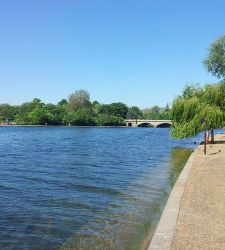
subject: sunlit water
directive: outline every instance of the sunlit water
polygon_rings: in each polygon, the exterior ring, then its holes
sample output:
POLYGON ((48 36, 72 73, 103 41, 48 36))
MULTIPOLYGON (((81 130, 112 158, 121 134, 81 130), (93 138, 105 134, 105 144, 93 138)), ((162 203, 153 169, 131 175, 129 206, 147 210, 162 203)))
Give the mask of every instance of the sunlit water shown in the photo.
POLYGON ((172 186, 189 156, 194 145, 194 139, 178 141, 170 139, 169 129, 133 128, 58 128, 36 127, 0 127, 0 249, 117 249, 141 249, 147 241, 147 236, 151 233, 162 210, 172 186))

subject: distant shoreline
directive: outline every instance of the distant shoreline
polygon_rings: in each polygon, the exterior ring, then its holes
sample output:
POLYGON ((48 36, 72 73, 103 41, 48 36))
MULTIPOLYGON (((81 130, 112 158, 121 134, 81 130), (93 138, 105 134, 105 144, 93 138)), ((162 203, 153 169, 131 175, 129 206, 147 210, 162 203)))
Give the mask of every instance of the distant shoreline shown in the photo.
POLYGON ((70 125, 72 126, 64 125, 12 125, 0 124, 0 127, 44 127, 48 128, 53 127, 57 127, 61 128, 59 127, 70 128, 134 128, 136 127, 122 126, 80 126, 70 125))

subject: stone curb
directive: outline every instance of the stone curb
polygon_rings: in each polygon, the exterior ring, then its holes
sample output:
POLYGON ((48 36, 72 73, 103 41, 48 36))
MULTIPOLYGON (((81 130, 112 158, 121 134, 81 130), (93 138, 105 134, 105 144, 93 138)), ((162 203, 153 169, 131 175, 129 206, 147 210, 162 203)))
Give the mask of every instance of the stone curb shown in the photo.
POLYGON ((182 196, 184 192, 185 187, 191 168, 193 164, 193 160, 195 156, 197 149, 194 149, 196 150, 192 153, 184 167, 173 188, 171 192, 159 222, 149 246, 148 250, 170 250, 171 248, 172 243, 175 231, 176 224, 178 216, 181 203, 182 196))

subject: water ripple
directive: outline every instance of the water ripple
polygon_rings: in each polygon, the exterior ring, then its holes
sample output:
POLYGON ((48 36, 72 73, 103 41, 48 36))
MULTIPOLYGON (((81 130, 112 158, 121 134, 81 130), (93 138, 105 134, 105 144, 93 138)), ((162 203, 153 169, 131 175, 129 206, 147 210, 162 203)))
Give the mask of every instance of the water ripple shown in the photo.
POLYGON ((168 129, 79 128, 27 127, 0 127, 0 231, 0 249, 110 249, 139 249, 146 236, 153 227, 171 188, 191 151, 183 148, 187 147, 191 148, 195 139, 179 141, 175 141, 170 138, 168 129))

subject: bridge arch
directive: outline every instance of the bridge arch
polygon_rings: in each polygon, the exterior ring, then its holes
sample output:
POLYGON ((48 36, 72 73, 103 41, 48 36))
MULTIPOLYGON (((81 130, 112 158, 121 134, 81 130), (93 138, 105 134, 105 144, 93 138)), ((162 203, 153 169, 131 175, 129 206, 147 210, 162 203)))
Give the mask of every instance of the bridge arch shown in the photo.
POLYGON ((155 126, 151 123, 147 122, 142 122, 144 123, 140 123, 136 126, 139 127, 153 127, 155 126))
POLYGON ((159 124, 155 127, 158 128, 167 128, 171 127, 171 123, 162 123, 160 124, 159 124))

